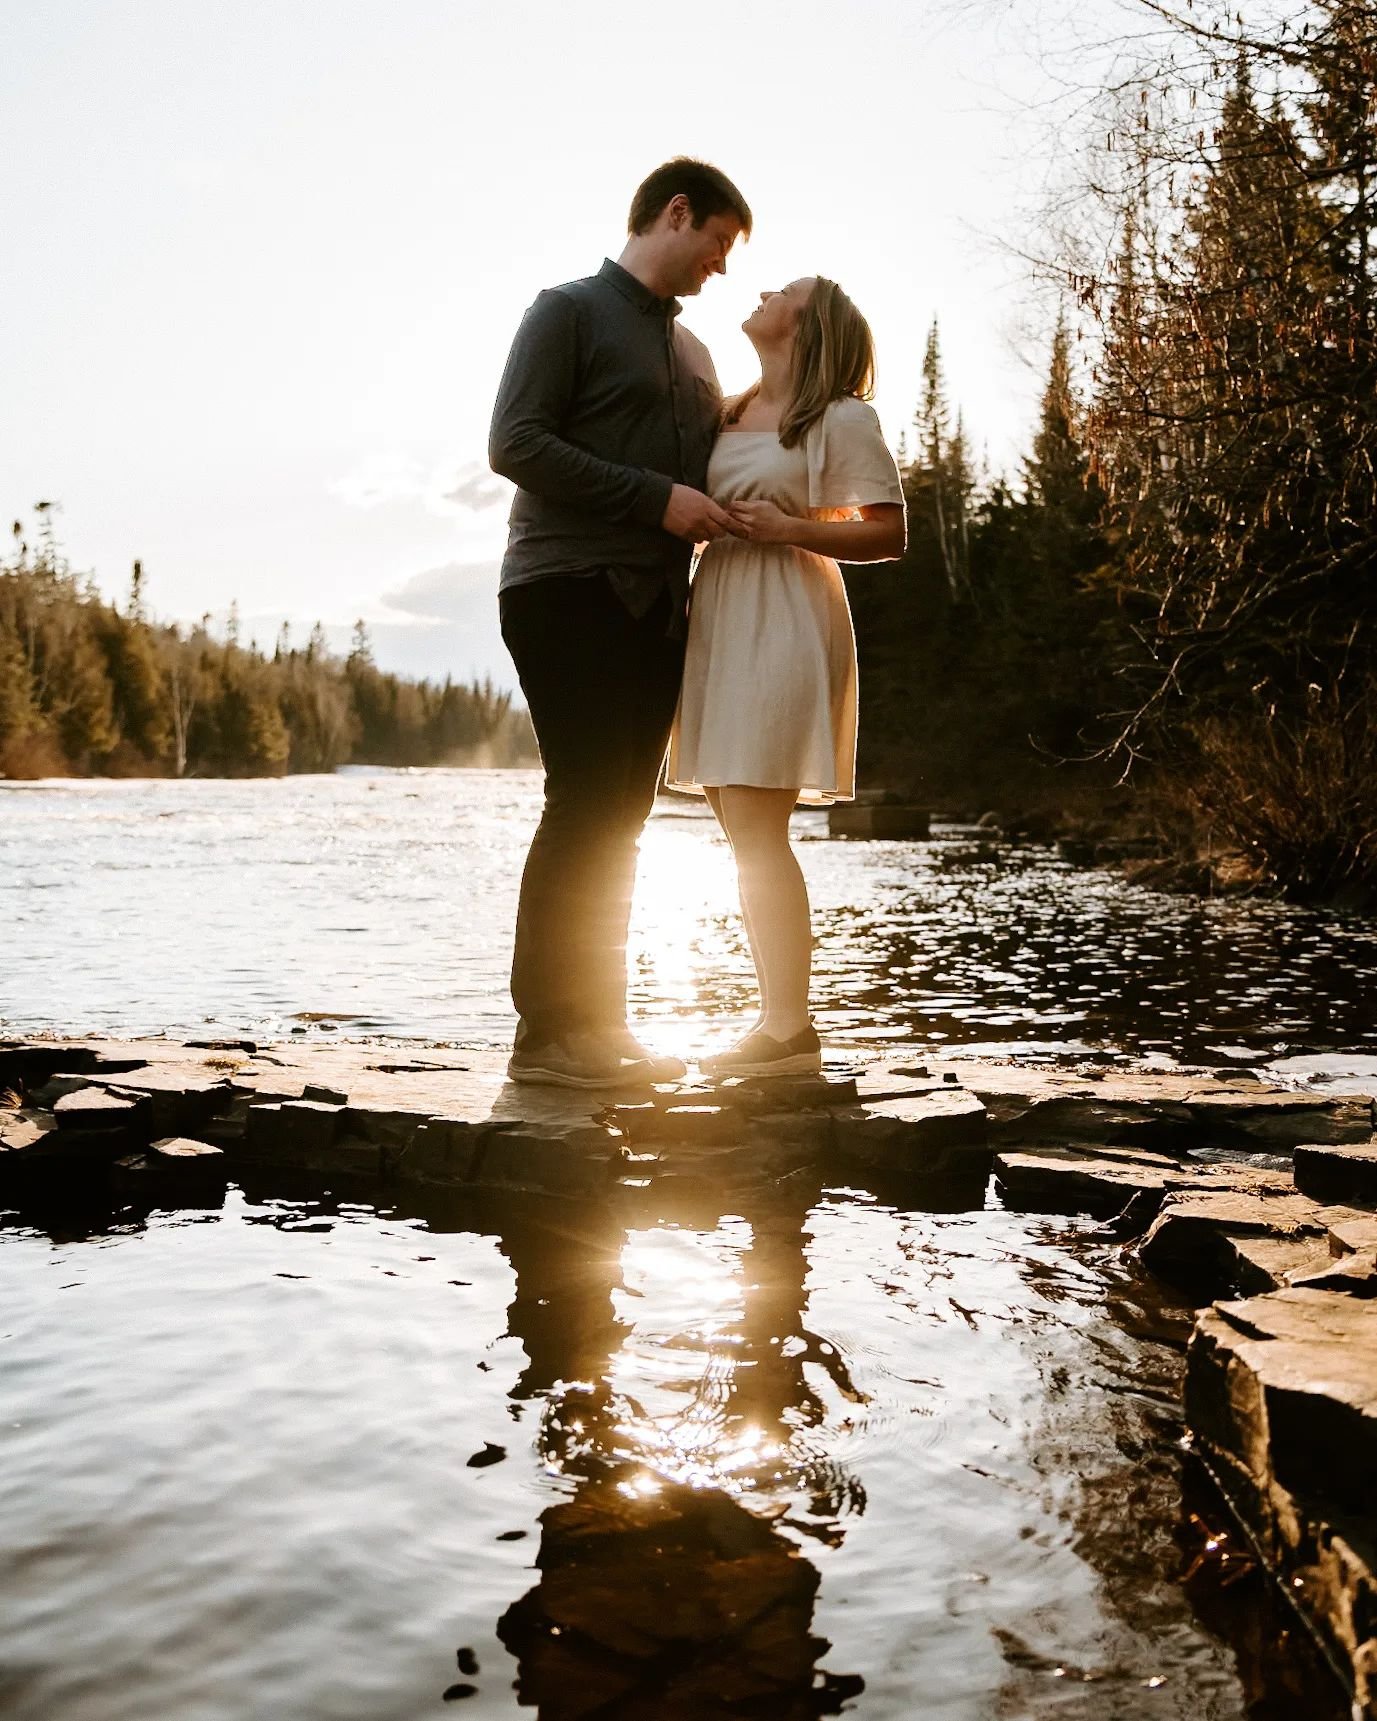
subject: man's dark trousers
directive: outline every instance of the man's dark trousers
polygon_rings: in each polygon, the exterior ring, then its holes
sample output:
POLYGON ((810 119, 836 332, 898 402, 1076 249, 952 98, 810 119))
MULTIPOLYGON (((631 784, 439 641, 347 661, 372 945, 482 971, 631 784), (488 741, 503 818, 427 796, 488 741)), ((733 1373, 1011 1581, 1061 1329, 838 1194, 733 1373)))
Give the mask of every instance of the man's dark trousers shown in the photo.
POLYGON ((684 639, 669 636, 673 601, 668 583, 647 613, 634 616, 603 573, 547 576, 502 592, 500 600, 502 634, 516 666, 546 771, 543 814, 526 861, 521 887, 511 985, 513 1001, 521 1020, 517 1042, 535 1047, 578 1030, 620 1028, 626 1021, 626 941, 640 830, 651 811, 683 675, 684 639))

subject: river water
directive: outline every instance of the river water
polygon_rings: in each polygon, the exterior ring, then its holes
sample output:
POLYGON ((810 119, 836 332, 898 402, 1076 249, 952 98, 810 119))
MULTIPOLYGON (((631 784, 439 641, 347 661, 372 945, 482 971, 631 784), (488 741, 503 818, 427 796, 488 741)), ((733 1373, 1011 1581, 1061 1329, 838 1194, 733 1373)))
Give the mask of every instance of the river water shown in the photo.
MULTIPOLYGON (((236 782, 81 781, 0 785, 0 1032, 204 1033, 216 1029, 276 1038, 296 1028, 486 1045, 509 1043, 512 1022, 505 984, 520 864, 538 813, 539 779, 532 771, 344 771, 336 775, 236 782)), ((939 827, 931 844, 828 841, 824 813, 800 812, 794 823, 815 909, 817 1021, 830 1044, 852 1048, 914 1038, 935 1049, 1155 1058, 1250 1065, 1356 1058, 1353 1068, 1377 1067, 1377 921, 1262 902, 1208 902, 1129 887, 1111 873, 1072 869, 1050 849, 994 846, 979 832, 939 827)), ((662 803, 644 836, 632 942, 632 1006, 656 1042, 692 1053, 751 1012, 753 981, 735 909, 729 853, 701 803, 662 803)))
MULTIPOLYGON (((910 1191, 752 1176, 725 1186, 686 1176, 620 1186, 598 1203, 410 1192, 254 1171, 191 1203, 131 1199, 98 1185, 0 1194, 0 1707, 12 1721, 401 1721, 444 1714, 642 1721, 853 1714, 878 1720, 1337 1721, 1343 1706, 1227 1530, 1180 1444, 1179 1375, 1191 1311, 1164 1296, 1086 1223, 1004 1211, 986 1188, 910 1191)), ((272 783, 77 783, 0 788, 1 1031, 362 1034, 494 1045, 511 1031, 503 984, 516 872, 539 796, 529 773, 353 773, 272 783)), ((1274 1065, 1301 1080, 1353 1077, 1377 1049, 1363 1000, 1377 957, 1370 924, 1261 904, 1203 905, 1134 890, 1038 851, 991 850, 957 829, 928 844, 833 844, 819 815, 800 815, 801 850, 819 914, 819 1025, 838 1049, 918 1038, 935 1047, 1274 1065)), ((701 816, 672 805, 648 829, 633 943, 635 1004, 662 1045, 707 1044, 750 1006, 725 850, 701 816)))

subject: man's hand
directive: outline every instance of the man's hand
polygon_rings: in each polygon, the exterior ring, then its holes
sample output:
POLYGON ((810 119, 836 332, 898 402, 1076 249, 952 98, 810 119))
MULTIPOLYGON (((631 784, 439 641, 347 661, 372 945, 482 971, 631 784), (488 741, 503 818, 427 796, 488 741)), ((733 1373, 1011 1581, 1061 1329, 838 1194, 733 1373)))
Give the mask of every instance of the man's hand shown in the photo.
POLYGON ((793 542, 792 532, 800 523, 785 513, 772 500, 738 500, 730 505, 730 511, 737 534, 754 542, 785 544, 793 542))
POLYGON ((705 494, 689 486, 676 483, 673 487, 661 523, 663 530, 692 543, 709 541, 729 535, 740 535, 739 529, 731 515, 705 494))

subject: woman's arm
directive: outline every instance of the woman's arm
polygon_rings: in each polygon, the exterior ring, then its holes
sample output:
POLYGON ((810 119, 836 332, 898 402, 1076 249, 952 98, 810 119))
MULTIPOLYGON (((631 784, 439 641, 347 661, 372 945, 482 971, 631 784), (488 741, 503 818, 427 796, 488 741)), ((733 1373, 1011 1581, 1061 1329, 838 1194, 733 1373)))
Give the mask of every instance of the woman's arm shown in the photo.
POLYGON ((784 544, 849 563, 866 563, 898 559, 904 552, 906 540, 905 508, 897 502, 862 506, 857 510, 861 519, 836 522, 799 518, 786 514, 770 501, 736 501, 727 509, 739 526, 741 537, 760 543, 784 544))

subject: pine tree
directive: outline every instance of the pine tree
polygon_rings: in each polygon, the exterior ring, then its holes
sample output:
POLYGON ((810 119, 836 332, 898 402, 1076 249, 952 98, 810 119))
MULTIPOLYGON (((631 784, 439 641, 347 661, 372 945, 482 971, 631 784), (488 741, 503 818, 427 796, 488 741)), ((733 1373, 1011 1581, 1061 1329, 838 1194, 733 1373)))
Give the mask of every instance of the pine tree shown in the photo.
POLYGON ((970 523, 975 481, 968 453, 964 416, 958 409, 955 429, 947 446, 944 464, 943 494, 946 508, 949 551, 947 563, 948 577, 954 591, 974 595, 971 577, 970 546, 970 523))
POLYGON ((1344 287, 1357 329, 1370 333, 1374 306, 1374 228, 1377 224, 1377 6, 1370 0, 1317 0, 1318 26, 1308 33, 1306 61, 1315 91, 1305 105, 1315 145, 1310 171, 1322 189, 1329 214, 1327 245, 1334 274, 1344 287))
POLYGON ((44 717, 35 698, 29 666, 19 639, 0 619, 0 775, 28 774, 25 765, 26 749, 22 745, 44 728, 44 717))
POLYGON ((144 621, 129 613, 122 617, 112 608, 98 631, 111 686, 114 719, 123 748, 122 768, 146 770, 157 767, 167 756, 173 738, 167 697, 152 631, 144 621))
POLYGON ((1084 756, 1110 694, 1105 665, 1109 649, 1111 605, 1095 578, 1107 558, 1102 526, 1105 497, 1091 467, 1085 443, 1085 412, 1077 395, 1072 372, 1070 331, 1063 305, 1054 328, 1047 377, 1030 458, 1024 463, 1026 497, 1017 545, 1019 559, 1017 616, 1013 618, 1019 641, 1018 681, 1029 690, 1022 710, 1025 727, 1040 747, 1059 757, 1084 756))
POLYGON ((1041 399, 1039 424, 1033 439, 1032 453, 1024 468, 1030 501, 1040 509, 1078 517, 1086 507, 1089 462, 1078 425, 1081 414, 1076 401, 1072 382, 1070 332, 1064 306, 1060 307, 1054 331, 1048 375, 1041 399))
POLYGON ((968 533, 971 480, 965 446, 964 429, 959 419, 953 434, 941 355, 938 321, 934 318, 927 336, 922 371, 922 390, 914 421, 917 450, 910 474, 917 513, 931 531, 951 599, 958 602, 969 597, 968 533))
POLYGON ((97 769, 119 740, 113 697, 104 656, 94 638, 69 613, 45 630, 41 658, 45 708, 53 723, 65 757, 78 772, 87 773, 97 769))
POLYGON ((134 560, 132 569, 129 596, 126 607, 126 615, 132 621, 138 624, 144 624, 147 620, 144 602, 144 574, 141 560, 134 560))
POLYGON ((367 628, 363 618, 355 621, 348 662, 372 665, 374 660, 367 628))

